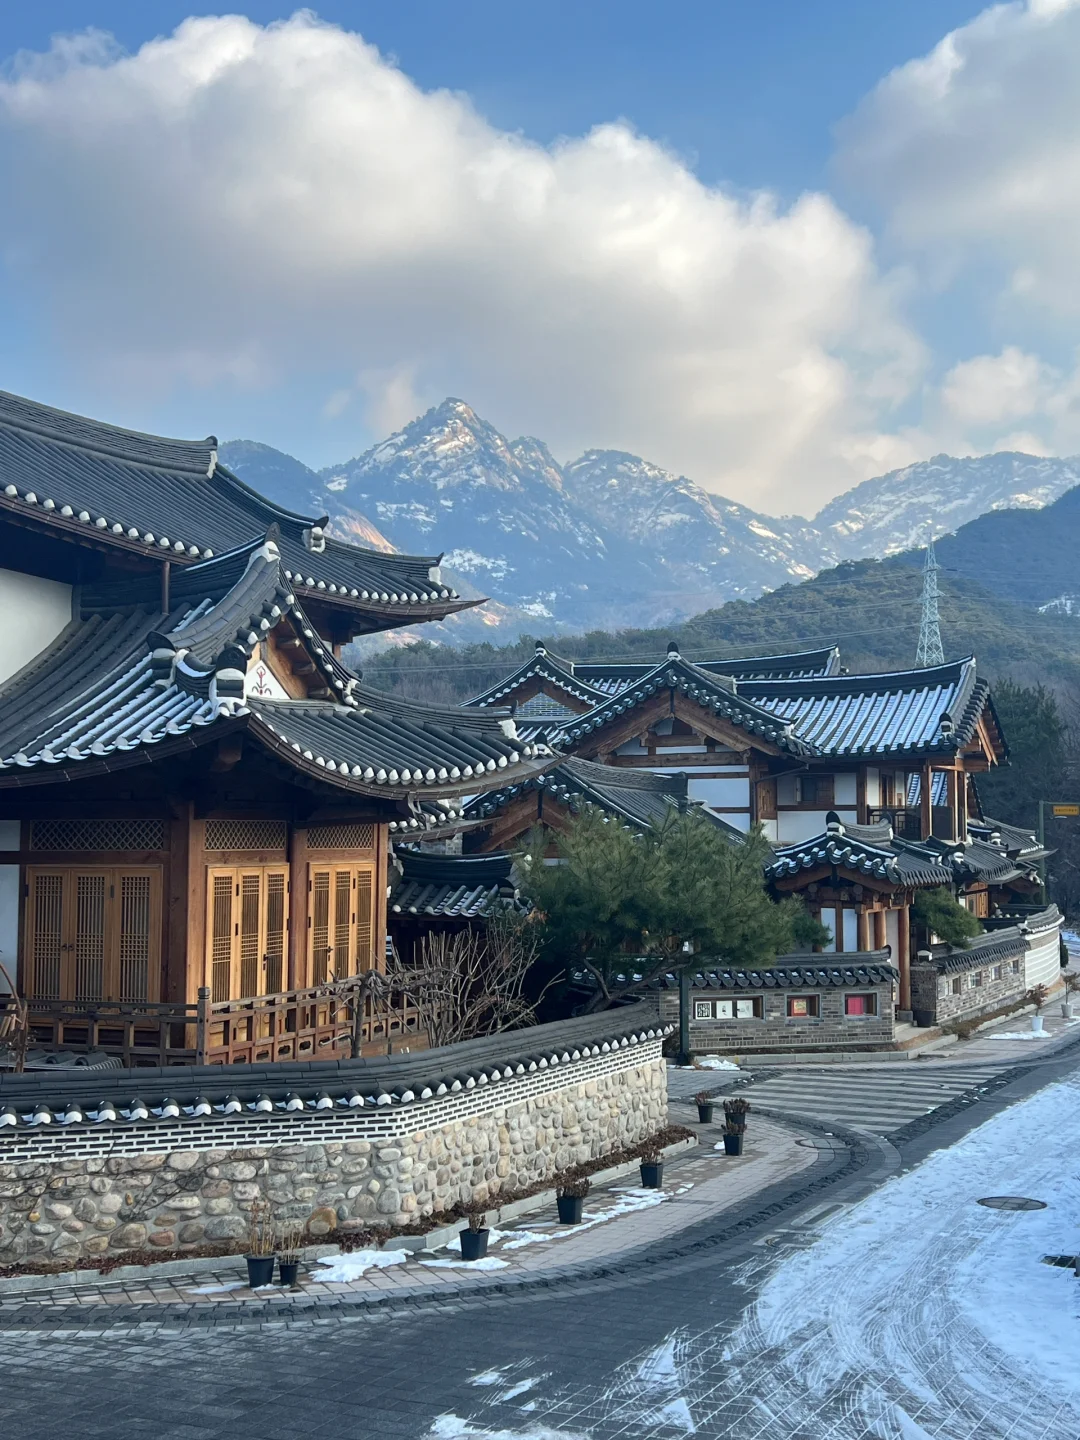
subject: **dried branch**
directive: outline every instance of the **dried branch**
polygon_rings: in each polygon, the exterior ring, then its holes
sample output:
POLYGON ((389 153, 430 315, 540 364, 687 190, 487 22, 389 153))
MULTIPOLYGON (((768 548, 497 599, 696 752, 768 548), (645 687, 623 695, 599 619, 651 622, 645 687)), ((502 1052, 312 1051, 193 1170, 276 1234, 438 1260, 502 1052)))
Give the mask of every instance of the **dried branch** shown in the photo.
POLYGON ((4 1010, 0 1014, 0 1049, 9 1049, 12 1055, 14 1073, 23 1074, 30 1037, 29 1013, 26 1001, 18 995, 14 981, 6 967, 0 962, 0 973, 6 982, 9 992, 4 1010))
POLYGON ((490 911, 485 931, 470 927, 454 933, 428 932, 421 941, 419 961, 406 969, 396 957, 390 979, 394 988, 404 992, 416 1007, 432 1048, 499 1032, 531 1023, 542 995, 531 1001, 525 994, 526 980, 539 955, 540 940, 535 928, 504 906, 490 911))

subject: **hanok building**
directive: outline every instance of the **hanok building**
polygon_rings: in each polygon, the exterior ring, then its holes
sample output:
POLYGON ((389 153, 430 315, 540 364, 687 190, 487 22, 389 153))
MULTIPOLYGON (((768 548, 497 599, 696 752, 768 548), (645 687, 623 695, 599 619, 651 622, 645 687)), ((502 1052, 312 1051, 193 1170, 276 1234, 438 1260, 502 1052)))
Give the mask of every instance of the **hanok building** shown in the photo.
MULTIPOLYGON (((511 779, 527 779, 551 763, 545 745, 520 740, 508 712, 440 708, 403 701, 372 690, 339 656, 353 636, 445 616, 467 605, 441 578, 438 558, 374 553, 327 537, 323 520, 285 512, 254 493, 217 461, 216 441, 182 442, 129 432, 0 394, 0 592, 6 619, 0 638, 0 950, 29 1004, 37 1043, 115 1051, 129 1062, 296 1058, 339 1053, 345 1021, 320 987, 356 979, 384 962, 389 832, 423 833, 451 820, 464 798, 511 779)), ((406 1006, 378 1017, 370 1007, 357 1038, 383 1049, 412 1025, 406 1006)))
MULTIPOLYGON (((1035 838, 982 816, 976 778, 1005 760, 1007 752, 987 685, 972 658, 927 669, 868 675, 842 674, 837 649, 728 661, 689 663, 673 644, 661 664, 582 665, 556 659, 542 647, 512 675, 471 702, 476 707, 510 703, 522 731, 574 756, 549 774, 474 801, 469 814, 492 819, 471 843, 506 848, 514 840, 514 817, 535 823, 536 807, 526 796, 546 797, 563 768, 583 763, 623 779, 647 775, 677 790, 740 832, 760 823, 775 852, 767 876, 777 894, 798 893, 831 934, 827 954, 890 956, 897 973, 896 1011, 907 1020, 912 1013, 911 964, 914 952, 932 941, 912 926, 911 907, 918 890, 946 886, 989 924, 998 914, 1040 913, 1035 838)), ((1056 943, 1040 934, 1027 948, 1026 985, 1049 984, 1057 977, 1056 943)))

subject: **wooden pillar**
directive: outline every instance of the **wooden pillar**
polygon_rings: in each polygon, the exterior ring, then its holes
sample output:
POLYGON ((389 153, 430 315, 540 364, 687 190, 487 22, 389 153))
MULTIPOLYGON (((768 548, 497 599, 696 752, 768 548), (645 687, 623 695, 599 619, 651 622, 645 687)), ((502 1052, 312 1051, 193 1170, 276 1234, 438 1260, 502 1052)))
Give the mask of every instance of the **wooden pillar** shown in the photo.
POLYGON ((932 770, 929 762, 925 762, 922 768, 920 780, 920 812, 921 838, 925 840, 932 836, 932 770))
POLYGON ((857 947, 859 951, 864 952, 870 950, 869 927, 869 914, 865 906, 860 906, 857 911, 857 947))
POLYGON ((882 950, 887 944, 887 931, 885 910, 878 909, 873 912, 873 949, 882 950))
POLYGON ((177 802, 168 823, 168 840, 169 850, 166 871, 166 885, 163 906, 163 937, 161 957, 160 998, 164 1001, 184 1003, 187 999, 187 974, 189 967, 189 839, 192 806, 187 802, 177 802))
POLYGON ((898 941, 896 961, 900 976, 899 985, 899 1009, 903 1011, 911 1011, 910 960, 910 912, 908 906, 904 906, 898 913, 898 941))
POLYGON ((289 925, 286 988, 291 991, 306 986, 308 919, 308 832, 306 826, 291 826, 289 857, 289 925))
POLYGON ((209 983, 206 959, 206 909, 207 889, 205 855, 205 821, 195 818, 193 804, 188 807, 187 830, 187 928, 185 962, 186 974, 183 998, 187 1004, 197 1004, 199 987, 209 983))
POLYGON ((389 830, 386 822, 375 821, 375 870, 374 923, 374 949, 375 969, 385 972, 389 873, 389 830))

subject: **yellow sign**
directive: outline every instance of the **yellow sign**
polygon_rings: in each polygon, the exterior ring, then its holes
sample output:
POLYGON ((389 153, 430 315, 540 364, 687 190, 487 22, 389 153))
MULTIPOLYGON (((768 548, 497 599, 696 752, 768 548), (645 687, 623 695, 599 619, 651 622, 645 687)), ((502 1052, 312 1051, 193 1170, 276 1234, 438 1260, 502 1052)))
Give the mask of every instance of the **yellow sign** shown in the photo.
POLYGON ((1080 817, 1080 804, 1054 804, 1052 808, 1052 812, 1054 816, 1068 817, 1080 817))

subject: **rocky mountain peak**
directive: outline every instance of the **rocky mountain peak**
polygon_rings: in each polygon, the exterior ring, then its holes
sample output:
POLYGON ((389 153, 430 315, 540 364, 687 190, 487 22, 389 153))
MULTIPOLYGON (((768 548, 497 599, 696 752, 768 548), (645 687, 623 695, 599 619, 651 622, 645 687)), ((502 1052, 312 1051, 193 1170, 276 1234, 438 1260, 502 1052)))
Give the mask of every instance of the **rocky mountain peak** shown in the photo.
POLYGON ((814 520, 763 515, 629 452, 593 448, 561 467, 542 440, 528 435, 510 441, 462 400, 451 396, 358 457, 315 474, 298 461, 252 441, 223 445, 222 459, 247 481, 293 509, 329 512, 335 531, 364 543, 421 553, 445 551, 445 565, 464 593, 484 593, 493 603, 446 624, 447 637, 508 639, 524 630, 618 628, 674 622, 736 598, 749 599, 847 560, 886 555, 923 544, 993 510, 1039 509, 1080 483, 1080 458, 1064 460, 1009 453, 960 459, 942 454, 867 481, 827 504, 814 520))

